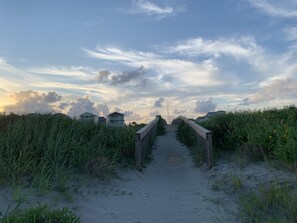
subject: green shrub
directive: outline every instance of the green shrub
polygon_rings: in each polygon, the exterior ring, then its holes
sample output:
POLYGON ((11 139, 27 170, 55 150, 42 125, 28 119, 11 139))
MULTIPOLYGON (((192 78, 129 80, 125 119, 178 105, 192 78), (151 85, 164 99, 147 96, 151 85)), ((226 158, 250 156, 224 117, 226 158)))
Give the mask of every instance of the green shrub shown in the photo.
POLYGON ((297 108, 292 106, 281 109, 274 109, 262 111, 248 111, 229 113, 212 118, 200 124, 204 127, 212 131, 213 137, 213 144, 216 151, 231 151, 242 152, 242 148, 244 148, 246 153, 258 160, 263 160, 265 156, 271 159, 277 159, 289 164, 297 163, 297 108))
POLYGON ((193 159, 194 163, 198 166, 202 164, 203 160, 203 153, 202 148, 199 147, 199 143, 198 143, 196 134, 194 130, 188 125, 183 121, 181 121, 177 128, 177 138, 180 142, 184 144, 190 149, 193 159))
POLYGON ((0 219, 0 223, 54 223, 79 223, 80 219, 77 217, 67 208, 53 210, 49 210, 48 206, 43 205, 45 206, 39 206, 35 208, 30 208, 23 210, 19 210, 15 212, 9 214, 0 219))
POLYGON ((159 120, 157 124, 157 136, 164 135, 166 134, 166 130, 165 128, 166 122, 160 115, 156 116, 159 117, 159 120))

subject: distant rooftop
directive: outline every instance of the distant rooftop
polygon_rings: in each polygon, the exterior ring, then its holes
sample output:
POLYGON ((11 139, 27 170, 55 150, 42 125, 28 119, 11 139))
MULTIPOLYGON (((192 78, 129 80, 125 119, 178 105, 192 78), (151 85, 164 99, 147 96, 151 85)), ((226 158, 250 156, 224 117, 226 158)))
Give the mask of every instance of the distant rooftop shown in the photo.
POLYGON ((85 113, 79 115, 80 117, 83 116, 98 116, 94 114, 89 112, 85 112, 85 113))
POLYGON ((107 116, 118 115, 123 115, 124 117, 124 114, 118 112, 115 112, 111 113, 107 116))

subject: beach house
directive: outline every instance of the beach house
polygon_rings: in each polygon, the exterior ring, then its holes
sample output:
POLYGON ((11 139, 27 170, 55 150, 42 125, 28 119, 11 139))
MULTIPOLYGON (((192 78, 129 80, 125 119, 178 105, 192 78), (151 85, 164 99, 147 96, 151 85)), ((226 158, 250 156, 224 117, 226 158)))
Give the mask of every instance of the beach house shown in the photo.
POLYGON ((91 122, 98 123, 98 121, 99 117, 96 115, 89 112, 86 112, 80 115, 79 116, 79 120, 82 122, 91 122))
POLYGON ((110 114, 107 117, 107 122, 108 126, 115 127, 124 127, 125 123, 124 118, 124 114, 116 112, 114 112, 110 114))

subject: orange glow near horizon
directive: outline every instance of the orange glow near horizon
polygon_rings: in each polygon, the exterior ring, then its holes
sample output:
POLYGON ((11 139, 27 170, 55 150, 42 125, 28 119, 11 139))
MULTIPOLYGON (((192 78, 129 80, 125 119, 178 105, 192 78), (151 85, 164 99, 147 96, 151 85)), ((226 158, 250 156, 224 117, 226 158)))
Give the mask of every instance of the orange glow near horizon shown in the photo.
POLYGON ((8 96, 7 96, 3 95, 5 96, 0 96, 0 112, 5 112, 4 108, 2 108, 6 105, 14 104, 15 103, 14 99, 8 96))

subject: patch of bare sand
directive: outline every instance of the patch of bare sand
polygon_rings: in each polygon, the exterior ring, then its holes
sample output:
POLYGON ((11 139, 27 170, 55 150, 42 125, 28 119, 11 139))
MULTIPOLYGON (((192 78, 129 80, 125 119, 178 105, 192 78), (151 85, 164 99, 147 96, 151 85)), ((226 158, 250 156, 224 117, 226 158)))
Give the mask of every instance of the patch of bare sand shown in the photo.
POLYGON ((275 169, 271 164, 267 162, 263 162, 249 163, 244 166, 239 165, 235 162, 224 159, 219 161, 208 173, 209 183, 214 190, 222 190, 227 193, 232 194, 235 190, 240 189, 241 191, 245 191, 254 192, 258 191, 260 187, 268 187, 273 184, 278 185, 284 184, 290 187, 296 187, 297 177, 296 173, 287 170, 283 168, 275 169))

